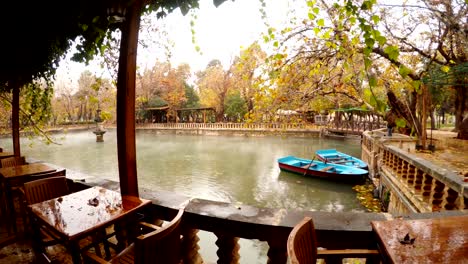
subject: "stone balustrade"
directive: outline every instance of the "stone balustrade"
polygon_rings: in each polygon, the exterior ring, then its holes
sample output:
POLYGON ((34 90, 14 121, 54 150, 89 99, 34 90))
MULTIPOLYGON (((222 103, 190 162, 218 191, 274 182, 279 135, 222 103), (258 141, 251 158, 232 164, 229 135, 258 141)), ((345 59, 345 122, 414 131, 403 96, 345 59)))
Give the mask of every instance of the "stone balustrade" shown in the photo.
MULTIPOLYGON (((227 203, 198 199, 193 199, 170 192, 149 190, 140 188, 140 196, 146 199, 151 199, 153 203, 149 211, 144 213, 146 217, 155 221, 159 219, 168 220, 175 216, 178 208, 185 207, 183 222, 183 241, 182 248, 184 263, 198 264, 206 262, 200 254, 199 238, 197 233, 201 230, 213 233, 216 237, 216 241, 213 245, 209 245, 209 250, 215 252, 217 257, 217 263, 239 263, 241 258, 240 252, 239 239, 259 240, 267 243, 268 249, 266 258, 268 263, 276 263, 283 264, 287 263, 287 239, 293 227, 305 216, 309 216, 313 218, 317 234, 318 246, 329 249, 376 249, 377 244, 370 225, 370 221, 391 219, 391 216, 385 213, 361 213, 345 212, 341 213, 319 212, 262 208, 245 205, 239 206, 227 203)), ((103 180, 93 181, 87 178, 87 182, 74 181, 70 183, 73 191, 97 185, 118 191, 119 187, 118 182, 103 180)), ((334 263, 331 259, 326 263, 334 263)))
POLYGON ((442 167, 420 157, 415 154, 415 141, 408 137, 396 134, 392 137, 386 137, 383 131, 364 132, 362 147, 362 159, 369 163, 370 174, 377 182, 381 189, 381 195, 384 200, 388 199, 389 205, 388 211, 393 214, 404 213, 415 213, 434 212, 458 210, 461 211, 468 208, 468 186, 462 179, 447 167, 442 167))
POLYGON ((332 121, 327 124, 327 129, 330 131, 336 132, 340 132, 352 134, 360 134, 365 131, 370 131, 378 129, 385 127, 385 123, 381 120, 377 120, 373 121, 369 120, 339 120, 335 121, 332 121))
POLYGON ((225 129, 248 130, 285 130, 298 129, 302 130, 309 129, 319 129, 317 125, 312 124, 296 123, 152 123, 150 124, 140 124, 137 126, 142 128, 161 129, 225 129))

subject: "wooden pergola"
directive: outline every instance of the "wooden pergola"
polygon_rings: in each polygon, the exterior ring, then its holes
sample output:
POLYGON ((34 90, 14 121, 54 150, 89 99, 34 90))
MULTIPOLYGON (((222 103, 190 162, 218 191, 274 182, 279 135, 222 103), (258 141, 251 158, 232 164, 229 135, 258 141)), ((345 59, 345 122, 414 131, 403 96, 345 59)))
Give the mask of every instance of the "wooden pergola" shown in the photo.
POLYGON ((215 115, 215 109, 212 107, 200 107, 196 108, 186 108, 176 109, 178 118, 176 119, 178 123, 180 120, 185 115, 191 115, 195 114, 196 115, 201 114, 202 116, 202 121, 203 123, 207 123, 207 114, 208 116, 210 112, 211 113, 214 115, 215 115))
POLYGON ((169 109, 169 106, 162 106, 160 107, 148 107, 143 109, 143 110, 151 113, 151 122, 156 123, 166 123, 168 119, 167 117, 167 113, 169 109))

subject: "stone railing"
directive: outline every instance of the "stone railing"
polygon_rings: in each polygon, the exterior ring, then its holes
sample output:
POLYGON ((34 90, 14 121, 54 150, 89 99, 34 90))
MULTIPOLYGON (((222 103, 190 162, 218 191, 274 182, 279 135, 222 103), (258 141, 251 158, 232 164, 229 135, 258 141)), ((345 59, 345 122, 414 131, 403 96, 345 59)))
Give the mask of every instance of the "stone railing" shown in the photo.
MULTIPOLYGON (((317 234, 318 246, 329 249, 376 249, 377 243, 370 225, 370 221, 391 219, 390 215, 383 213, 340 213, 301 211, 280 209, 258 208, 246 205, 239 206, 227 203, 198 199, 193 199, 170 192, 140 189, 140 196, 153 202, 152 207, 145 214, 146 218, 168 220, 175 216, 178 208, 184 207, 185 211, 183 219, 183 238, 182 251, 185 264, 196 264, 207 263, 200 253, 198 232, 202 230, 212 233, 216 236, 216 242, 212 245, 208 245, 209 251, 216 252, 217 259, 216 263, 238 263, 242 257, 240 253, 239 238, 265 241, 268 246, 266 262, 271 263, 285 264, 288 260, 287 249, 287 239, 293 227, 305 216, 312 216, 317 234)), ((78 181, 70 181, 73 191, 97 185, 118 191, 119 186, 118 182, 103 180, 91 182, 88 178, 86 183, 78 181)), ((339 262, 333 262, 336 258, 331 259, 326 263, 341 263, 339 254, 338 256, 339 262)))
POLYGON ((402 213, 413 213, 434 212, 458 210, 462 211, 468 208, 468 185, 457 175, 446 167, 443 168, 414 154, 415 141, 408 137, 395 134, 392 138, 386 137, 383 131, 364 132, 362 147, 362 158, 369 163, 370 173, 374 180, 376 180, 381 190, 381 195, 383 200, 388 200, 388 211, 393 214, 402 213))
POLYGON ((297 129, 301 130, 310 129, 318 129, 318 126, 312 124, 294 123, 152 123, 150 124, 139 124, 138 127, 144 128, 167 129, 224 129, 247 130, 286 130, 297 129))
POLYGON ((385 123, 380 121, 355 120, 347 121, 349 120, 345 120, 333 121, 333 120, 328 123, 327 128, 329 130, 339 132, 354 133, 358 134, 363 132, 366 131, 371 131, 377 129, 379 129, 385 127, 385 123))

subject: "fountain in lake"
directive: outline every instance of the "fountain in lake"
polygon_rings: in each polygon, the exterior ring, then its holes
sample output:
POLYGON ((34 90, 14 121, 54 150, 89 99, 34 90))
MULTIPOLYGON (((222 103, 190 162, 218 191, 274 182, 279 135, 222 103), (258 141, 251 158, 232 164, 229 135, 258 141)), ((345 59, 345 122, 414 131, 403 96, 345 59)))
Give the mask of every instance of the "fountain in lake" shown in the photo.
POLYGON ((103 119, 102 121, 100 114, 101 114, 101 110, 99 107, 96 111, 96 115, 95 119, 96 127, 94 131, 93 132, 96 136, 96 142, 104 142, 103 135, 107 132, 103 129, 102 125, 103 119))

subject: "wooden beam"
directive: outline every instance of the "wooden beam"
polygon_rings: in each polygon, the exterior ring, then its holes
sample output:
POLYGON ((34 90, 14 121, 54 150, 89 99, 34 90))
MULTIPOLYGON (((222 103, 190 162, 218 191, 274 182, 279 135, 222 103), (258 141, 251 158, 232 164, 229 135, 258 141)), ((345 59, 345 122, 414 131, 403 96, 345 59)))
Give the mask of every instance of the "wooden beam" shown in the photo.
POLYGON ((135 129, 135 91, 136 69, 136 64, 138 40, 138 34, 140 22, 140 17, 143 1, 141 0, 135 0, 132 5, 127 8, 127 15, 121 27, 122 32, 117 83, 117 146, 120 187, 122 195, 129 195, 138 196, 138 185, 137 179, 136 156, 135 129))
POLYGON ((13 145, 14 155, 19 157, 21 155, 20 148, 20 143, 19 122, 19 104, 20 88, 15 82, 13 85, 12 92, 13 96, 12 101, 12 133, 13 145))

